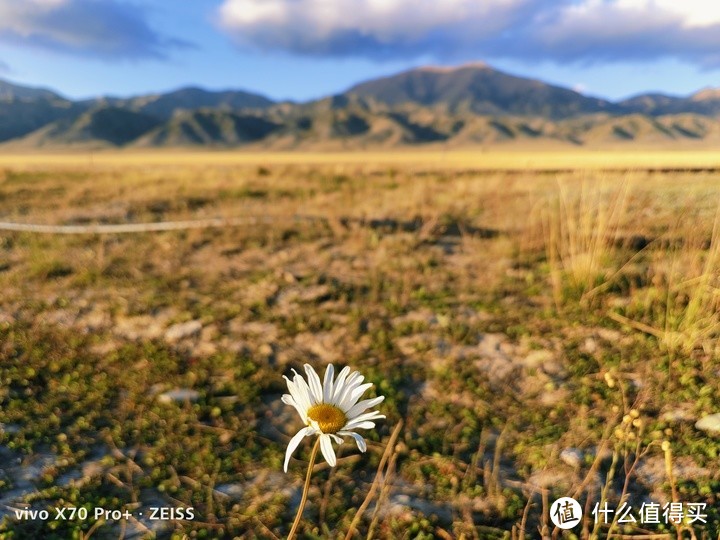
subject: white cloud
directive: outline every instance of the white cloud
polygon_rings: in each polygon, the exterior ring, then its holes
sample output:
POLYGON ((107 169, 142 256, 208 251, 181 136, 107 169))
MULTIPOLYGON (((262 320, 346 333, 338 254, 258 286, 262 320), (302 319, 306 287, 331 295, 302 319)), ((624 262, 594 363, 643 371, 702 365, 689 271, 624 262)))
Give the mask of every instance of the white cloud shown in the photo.
POLYGON ((551 23, 537 26, 529 35, 531 44, 538 53, 550 59, 565 61, 590 61, 646 60, 664 57, 675 57, 706 67, 720 67, 717 51, 720 47, 720 12, 717 8, 706 10, 701 9, 703 3, 690 0, 679 2, 672 0, 587 0, 583 3, 567 6, 557 11, 551 23))
POLYGON ((56 7, 70 3, 69 0, 27 0, 26 3, 33 4, 43 7, 56 7))
POLYGON ((512 57, 521 59, 589 62, 674 57, 706 66, 720 66, 720 3, 705 0, 339 0, 224 0, 219 12, 220 25, 242 45, 315 56, 351 56, 371 58, 415 58, 431 55, 438 57, 512 57))
POLYGON ((0 41, 104 58, 126 58, 163 57, 165 48, 180 43, 162 37, 151 28, 146 20, 145 13, 137 4, 115 0, 0 0, 0 41))
POLYGON ((680 19, 685 27, 705 27, 715 25, 720 23, 720 3, 712 0, 656 0, 652 1, 644 0, 618 0, 617 2, 619 9, 625 9, 638 10, 645 13, 649 13, 653 11, 667 12, 674 15, 680 19))
POLYGON ((399 45, 405 47, 421 44, 437 33, 452 32, 458 45, 475 41, 503 30, 519 15, 524 5, 533 4, 528 0, 445 0, 441 2, 434 0, 226 0, 220 9, 221 25, 240 41, 265 47, 293 50, 313 54, 345 54, 346 48, 355 45, 368 48, 399 45))

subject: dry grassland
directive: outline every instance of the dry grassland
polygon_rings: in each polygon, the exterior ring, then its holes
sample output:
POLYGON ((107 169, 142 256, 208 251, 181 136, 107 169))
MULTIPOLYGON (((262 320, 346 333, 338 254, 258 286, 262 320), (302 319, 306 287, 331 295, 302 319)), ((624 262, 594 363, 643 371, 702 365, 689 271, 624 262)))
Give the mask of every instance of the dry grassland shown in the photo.
POLYGON ((26 521, 7 514, 0 531, 7 538, 228 537, 269 538, 286 536, 298 502, 309 445, 301 446, 287 475, 281 472, 285 446, 299 426, 295 413, 280 402, 284 375, 308 361, 320 370, 329 362, 359 368, 387 399, 380 407, 387 420, 368 433, 369 451, 361 456, 346 443, 336 469, 318 464, 301 530, 305 538, 342 538, 378 473, 379 489, 358 523, 359 536, 371 538, 563 538, 548 520, 548 501, 574 495, 588 509, 576 537, 717 538, 720 533, 718 451, 720 389, 720 308, 720 152, 439 152, 313 154, 185 153, 178 152, 0 155, 0 222, 87 225, 256 217, 256 223, 154 233, 53 235, 0 231, 0 504, 11 507, 98 506, 135 512, 129 521, 26 521), (597 504, 641 503, 706 503, 707 523, 651 524, 595 523, 589 511, 597 504), (152 522, 138 514, 156 505, 195 508, 195 521, 152 522), (402 428, 377 472, 392 432, 402 422, 402 428))

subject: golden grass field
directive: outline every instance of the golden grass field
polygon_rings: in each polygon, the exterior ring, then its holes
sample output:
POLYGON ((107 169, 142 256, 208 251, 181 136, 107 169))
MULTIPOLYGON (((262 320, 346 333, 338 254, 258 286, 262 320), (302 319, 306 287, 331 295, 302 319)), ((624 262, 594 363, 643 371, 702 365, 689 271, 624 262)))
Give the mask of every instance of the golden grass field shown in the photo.
POLYGON ((335 165, 364 165, 445 168, 453 169, 476 168, 496 170, 517 169, 539 170, 554 169, 590 169, 623 168, 632 169, 655 168, 710 168, 720 166, 720 151, 714 149, 676 150, 669 146, 653 147, 646 149, 599 150, 577 149, 544 150, 526 149, 520 146, 505 150, 496 148, 442 151, 436 147, 429 151, 410 150, 317 152, 228 151, 168 150, 124 151, 108 150, 49 153, 30 151, 19 153, 0 153, 0 165, 17 167, 40 166, 71 166, 102 165, 111 166, 176 165, 193 166, 216 165, 335 165))
POLYGON ((42 234, 0 231, 0 538, 284 538, 288 533, 300 499, 311 442, 303 442, 283 474, 284 449, 301 421, 279 398, 286 390, 282 377, 310 362, 320 372, 329 363, 359 369, 386 399, 378 408, 388 417, 366 433, 368 451, 361 455, 351 443, 342 444, 337 468, 316 464, 298 538, 720 538, 719 418, 720 332, 720 151, 527 151, 513 150, 345 153, 125 152, 0 154, 0 222, 86 226, 219 219, 216 227, 130 234, 42 234), (673 503, 705 505, 704 519, 651 524, 594 521, 594 504, 611 506, 673 503), (28 520, 16 517, 12 508, 76 507, 129 510, 121 519, 28 520), (576 529, 564 532, 550 522, 549 505, 560 496, 575 496, 586 510, 576 529), (155 507, 194 508, 195 519, 149 521, 148 510, 155 507))

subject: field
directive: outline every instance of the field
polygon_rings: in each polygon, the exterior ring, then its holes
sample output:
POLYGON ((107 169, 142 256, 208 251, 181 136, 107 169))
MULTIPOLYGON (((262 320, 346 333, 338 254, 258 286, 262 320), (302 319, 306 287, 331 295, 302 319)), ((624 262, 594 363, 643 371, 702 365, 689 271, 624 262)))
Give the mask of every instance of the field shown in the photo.
POLYGON ((359 369, 386 399, 378 408, 388 417, 366 433, 368 451, 361 455, 351 440, 341 446, 337 468, 316 464, 299 538, 720 538, 719 406, 720 400, 720 152, 409 152, 366 154, 125 153, 0 155, 0 222, 76 227, 72 235, 0 230, 0 538, 284 538, 288 533, 301 497, 311 441, 303 441, 285 474, 282 469, 286 446, 302 423, 293 409, 281 402, 286 376, 308 362, 322 372, 327 363, 359 369), (564 532, 550 522, 550 504, 564 495, 578 499, 586 512, 578 527, 564 532), (203 227, 111 234, 98 226, 197 220, 203 227), (151 520, 152 507, 193 508, 195 519, 151 520), (88 508, 89 518, 52 519, 56 507, 88 508), (639 522, 641 504, 660 504, 659 524, 639 522), (631 505, 636 523, 623 523, 621 512, 594 516, 593 508, 618 508, 631 505), (686 515, 676 523, 662 517, 665 503, 682 503, 686 515), (50 520, 16 517, 25 508, 51 511, 50 520), (93 514, 96 508, 129 512, 118 519, 93 514))

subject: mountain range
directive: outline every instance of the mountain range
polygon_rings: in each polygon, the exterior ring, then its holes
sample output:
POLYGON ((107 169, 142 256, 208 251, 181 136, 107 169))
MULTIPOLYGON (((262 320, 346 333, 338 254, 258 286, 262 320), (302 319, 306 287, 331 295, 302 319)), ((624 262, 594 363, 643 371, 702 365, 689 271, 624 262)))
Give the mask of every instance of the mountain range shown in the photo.
POLYGON ((586 146, 632 142, 720 144, 720 89, 705 89, 684 98, 648 92, 616 103, 536 80, 506 74, 480 62, 456 67, 423 67, 358 84, 340 94, 304 103, 275 102, 263 96, 239 90, 210 91, 199 88, 185 88, 168 93, 122 98, 112 96, 74 102, 49 89, 23 87, 0 80, 0 148, 203 147, 241 147, 280 149, 307 148, 349 149, 356 148, 389 148, 408 145, 439 144, 450 146, 470 146, 532 141, 586 146))

